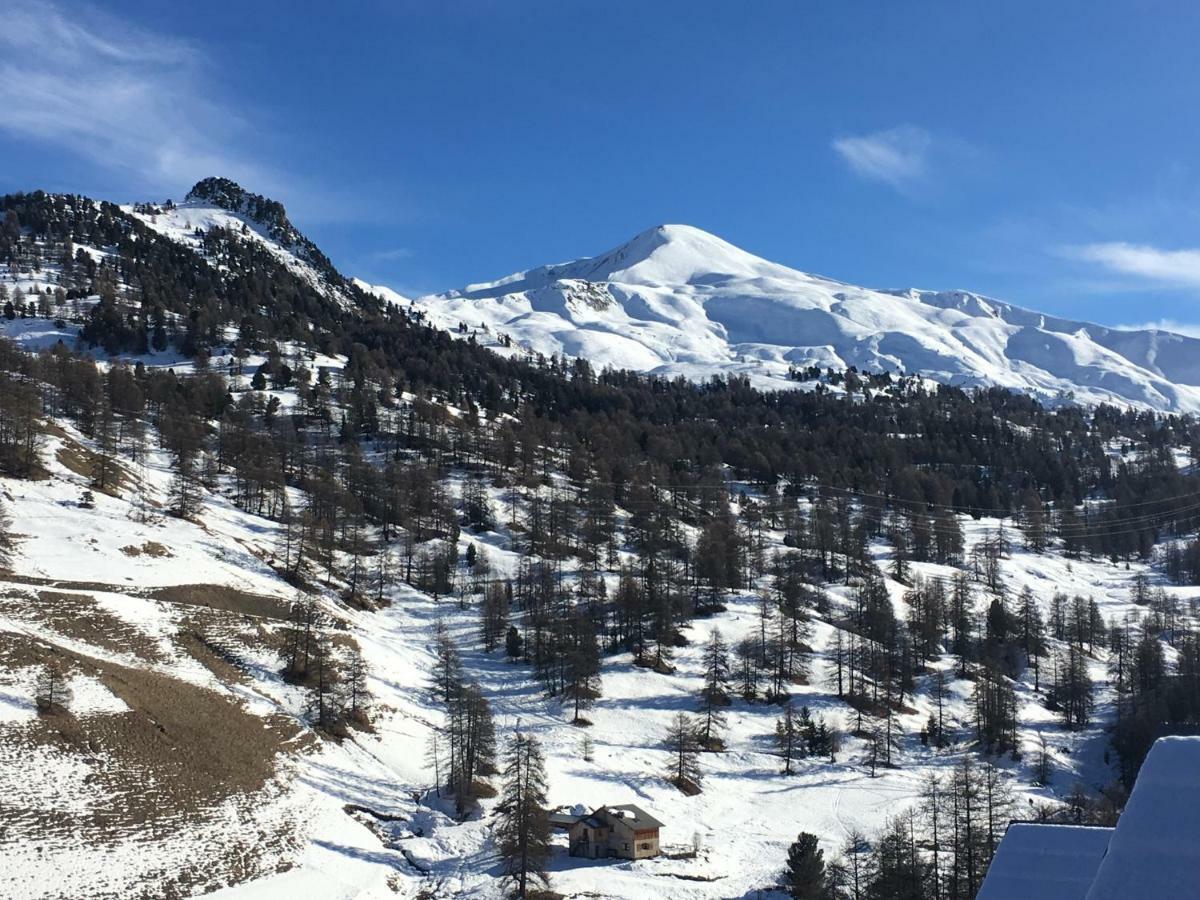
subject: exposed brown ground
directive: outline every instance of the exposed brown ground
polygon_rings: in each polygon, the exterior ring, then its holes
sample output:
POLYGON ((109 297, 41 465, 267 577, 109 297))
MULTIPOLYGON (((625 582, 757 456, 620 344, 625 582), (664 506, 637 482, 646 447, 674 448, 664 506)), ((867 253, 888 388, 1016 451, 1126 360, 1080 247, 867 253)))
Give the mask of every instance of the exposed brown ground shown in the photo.
MULTIPOLYGON (((15 840, 41 847, 98 846, 133 837, 149 846, 195 827, 236 819, 217 841, 199 846, 188 865, 145 870, 141 897, 189 897, 220 885, 262 875, 265 859, 281 858, 280 848, 292 847, 291 825, 264 824, 255 815, 264 793, 278 790, 276 777, 283 755, 308 747, 295 720, 282 714, 264 717, 249 712, 229 695, 183 681, 152 668, 165 662, 160 641, 102 608, 88 594, 45 589, 34 579, 6 579, 36 583, 0 593, 0 612, 49 632, 107 651, 133 655, 149 664, 144 668, 116 664, 12 631, 0 631, 0 670, 27 669, 55 656, 69 671, 98 679, 130 708, 124 712, 77 716, 64 712, 0 726, 0 861, 13 849, 4 845, 15 840), (21 762, 56 759, 85 767, 86 814, 63 811, 69 801, 44 782, 29 784, 21 762)), ((246 660, 271 648, 278 638, 264 622, 286 613, 286 604, 226 587, 199 585, 140 592, 101 584, 88 587, 137 595, 186 607, 173 642, 180 652, 199 660, 222 684, 253 684, 246 660)))
POLYGON ((225 585, 181 585, 155 589, 147 592, 143 595, 168 603, 207 607, 275 619, 287 619, 290 604, 281 599, 247 592, 225 585))

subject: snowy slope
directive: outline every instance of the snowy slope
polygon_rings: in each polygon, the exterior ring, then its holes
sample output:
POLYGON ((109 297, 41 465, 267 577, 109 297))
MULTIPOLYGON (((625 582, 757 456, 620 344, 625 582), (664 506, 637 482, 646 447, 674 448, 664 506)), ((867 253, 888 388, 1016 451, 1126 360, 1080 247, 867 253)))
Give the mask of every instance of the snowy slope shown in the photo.
MULTIPOLYGON (((953 744, 943 751, 925 747, 917 735, 933 708, 924 676, 903 715, 898 765, 870 776, 864 741, 849 735, 854 713, 836 697, 829 621, 815 619, 809 683, 794 685, 795 698, 845 733, 836 761, 805 758, 787 778, 769 740, 780 707, 736 699, 727 711, 726 753, 703 755, 705 790, 691 798, 667 783, 662 735, 674 712, 696 710, 705 640, 715 627, 732 643, 758 628, 756 592, 740 590, 727 598, 725 611, 690 624, 668 675, 636 667, 628 653, 604 657, 601 699, 589 711, 595 760, 581 759, 582 729, 571 725, 571 707, 546 696, 531 669, 481 645, 476 597, 463 606, 396 583, 389 588, 390 605, 373 613, 345 608, 330 589, 326 607, 368 659, 376 705, 375 730, 344 742, 298 741, 280 747, 273 778, 259 790, 227 798, 200 817, 155 836, 129 825, 102 842, 82 822, 51 833, 29 824, 1 837, 0 896, 47 899, 62 896, 161 896, 160 886, 189 859, 204 869, 204 886, 231 900, 319 898, 456 897, 496 900, 504 896, 493 839, 492 802, 460 824, 432 792, 423 747, 444 713, 429 689, 433 624, 444 621, 461 650, 468 675, 485 687, 502 739, 519 725, 544 743, 552 805, 639 803, 667 822, 662 841, 673 853, 700 844, 696 859, 661 858, 634 863, 576 860, 559 839, 550 867, 556 888, 568 896, 677 900, 750 896, 774 882, 789 843, 801 829, 816 833, 830 856, 854 828, 873 835, 884 820, 913 804, 925 776, 945 773, 971 750, 971 681, 953 680, 946 711, 953 744), (399 818, 380 836, 348 804, 399 818), (251 850, 237 843, 243 835, 258 842, 251 850)), ((248 715, 301 727, 303 695, 280 680, 268 637, 279 623, 180 604, 162 587, 223 584, 286 603, 293 593, 267 566, 280 526, 240 510, 228 500, 229 483, 207 496, 203 524, 162 516, 140 523, 128 497, 97 496, 93 509, 76 503, 87 480, 61 462, 88 439, 64 423, 43 447, 50 477, 34 482, 0 479, 20 543, 15 572, 0 574, 0 634, 59 647, 105 672, 119 666, 150 671, 184 691, 191 685, 236 701, 248 715), (241 674, 208 665, 180 642, 200 618, 236 652, 241 674), (69 597, 106 629, 82 633, 50 605, 69 597)), ((89 779, 89 764, 42 744, 32 753, 21 741, 38 722, 29 699, 34 669, 0 658, 0 796, 35 814, 66 803, 71 812, 121 807, 89 779)), ((1100 688, 1097 722, 1081 732, 1066 732, 1026 682, 1020 683, 1022 761, 996 760, 1015 777, 1020 806, 1064 796, 1076 780, 1099 786, 1113 777, 1104 755, 1114 699, 1110 685, 1100 688), (1039 734, 1049 737, 1056 775, 1052 787, 1030 787, 1039 734)), ((1131 610, 1130 583, 1145 568, 1017 551, 1002 563, 1005 580, 1014 593, 1027 585, 1044 601, 1054 590, 1091 594, 1111 621, 1131 610)), ((76 675, 76 717, 103 722, 126 718, 125 703, 93 675, 76 675)), ((460 558, 472 544, 503 578, 516 572, 521 554, 513 532, 461 533, 460 558)), ((152 498, 163 499, 172 474, 166 453, 155 449, 144 472, 122 459, 131 479, 148 479, 152 498)), ((996 529, 998 520, 963 521, 969 546, 996 529)), ((509 508, 507 488, 488 488, 492 508, 509 508)), ((912 569, 921 576, 950 575, 948 567, 917 563, 912 569)), ((846 586, 830 584, 835 609, 852 602, 846 586)), ((904 613, 903 586, 888 580, 899 614, 904 613)), ((768 550, 782 550, 782 532, 766 531, 768 550)), ((879 543, 872 551, 885 571, 888 549, 879 543)), ((1092 663, 1097 683, 1105 674, 1102 657, 1092 663)), ((529 503, 520 498, 513 507, 523 520, 529 503)), ((575 578, 577 563, 569 561, 564 577, 575 578)), ((1196 589, 1170 588, 1182 600, 1196 589)), ((934 665, 953 669, 952 657, 934 665)))
POLYGON ((762 387, 785 387, 789 366, 900 371, 955 385, 999 385, 1056 402, 1072 395, 1080 402, 1117 402, 1173 411, 1200 411, 1200 340, 1160 331, 1123 331, 1050 317, 965 292, 891 291, 871 290, 812 275, 761 259, 695 227, 664 224, 601 256, 539 268, 413 301, 433 322, 454 331, 462 321, 486 342, 504 333, 526 352, 586 357, 594 364, 700 379, 716 373, 743 373, 762 387))
POLYGON ((170 206, 145 208, 131 205, 120 207, 164 236, 203 255, 203 234, 215 228, 224 229, 260 245, 280 261, 293 273, 305 279, 316 288, 328 293, 343 303, 347 302, 340 285, 332 282, 320 264, 309 259, 302 246, 283 241, 267 227, 245 212, 226 209, 206 199, 192 199, 170 206))

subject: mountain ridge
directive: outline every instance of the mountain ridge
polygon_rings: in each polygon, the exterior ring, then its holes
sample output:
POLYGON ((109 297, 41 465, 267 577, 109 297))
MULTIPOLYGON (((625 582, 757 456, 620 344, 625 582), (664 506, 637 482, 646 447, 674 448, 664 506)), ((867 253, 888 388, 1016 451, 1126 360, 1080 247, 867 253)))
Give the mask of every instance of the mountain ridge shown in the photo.
POLYGON ((412 303, 445 328, 479 325, 481 335, 504 333, 529 352, 589 357, 598 365, 693 378, 735 373, 749 375, 761 388, 795 387, 794 370, 812 367, 899 371, 958 386, 998 386, 1023 391, 1045 402, 1118 403, 1171 412, 1200 412, 1200 340, 1164 331, 1122 329, 1052 316, 966 290, 872 289, 794 269, 757 256, 692 225, 664 224, 645 230, 623 244, 597 256, 549 265, 417 299, 412 303))

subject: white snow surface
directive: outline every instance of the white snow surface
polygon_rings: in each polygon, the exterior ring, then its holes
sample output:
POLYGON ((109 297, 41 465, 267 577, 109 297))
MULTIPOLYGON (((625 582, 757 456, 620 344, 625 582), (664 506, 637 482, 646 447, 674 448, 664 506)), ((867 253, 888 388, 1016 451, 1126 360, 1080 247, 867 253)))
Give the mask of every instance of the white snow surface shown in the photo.
POLYGON ((456 332, 461 322, 483 343, 498 347, 498 334, 508 334, 518 352, 586 358, 597 367, 611 367, 700 380, 715 374, 741 374, 762 388, 796 387, 787 377, 789 366, 901 372, 961 386, 999 386, 1029 393, 1047 402, 1116 403, 1172 411, 1200 411, 1200 340, 1158 330, 1127 331, 1051 317, 965 291, 873 290, 809 274, 759 258, 705 231, 686 225, 661 225, 598 257, 536 268, 490 282, 407 301, 394 292, 363 285, 389 300, 421 310, 432 323, 456 332))
POLYGON ((976 900, 1084 900, 1114 832, 1113 828, 1023 823, 1014 823, 1007 830, 998 848, 976 900))
POLYGON ((1155 742, 1140 770, 1128 803, 1122 815, 1090 890, 1086 895, 1087 900, 1128 900, 1135 897, 1147 900, 1167 900, 1200 896, 1200 780, 1200 737, 1164 737, 1155 742))

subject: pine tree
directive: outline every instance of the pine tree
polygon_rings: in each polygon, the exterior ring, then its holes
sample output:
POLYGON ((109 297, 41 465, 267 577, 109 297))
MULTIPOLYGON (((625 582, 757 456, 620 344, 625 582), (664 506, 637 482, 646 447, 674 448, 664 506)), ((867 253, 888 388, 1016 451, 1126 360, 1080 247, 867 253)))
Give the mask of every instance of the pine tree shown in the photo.
POLYGON ((842 856, 845 860, 847 894, 851 900, 863 900, 870 880, 871 866, 870 854, 871 846, 864 834, 856 828, 850 831, 841 849, 842 856))
POLYGON ((679 711, 669 726, 663 743, 671 756, 666 776, 670 782, 686 793, 698 792, 701 781, 698 759, 700 743, 696 728, 685 713, 679 711))
POLYGON ((742 698, 749 703, 757 699, 759 680, 758 650, 753 638, 744 638, 735 646, 737 687, 742 698))
POLYGON ((369 725, 370 719, 369 711, 371 698, 368 682, 368 669, 360 651, 355 647, 350 652, 341 686, 341 703, 347 717, 358 725, 369 725))
POLYGON ((95 420, 94 435, 96 450, 93 456, 91 478, 91 486, 98 491, 109 491, 113 487, 118 471, 116 460, 116 425, 111 404, 106 397, 102 402, 95 420))
POLYGON ((311 664, 312 676, 307 709, 309 720, 313 726, 332 734, 340 733, 343 720, 342 707, 339 701, 341 673, 331 648, 325 639, 319 637, 314 644, 311 664))
POLYGON ((573 722, 584 725, 587 721, 581 718, 581 711, 590 706, 600 693, 600 656, 595 627, 590 618, 585 615, 583 610, 577 607, 572 615, 570 623, 570 644, 565 653, 565 695, 574 707, 573 722))
POLYGON ((458 651, 444 622, 440 620, 435 623, 435 659, 431 674, 435 692, 443 703, 449 704, 462 689, 463 681, 462 665, 458 651))
POLYGON ((442 786, 444 782, 443 769, 446 761, 445 752, 445 741, 441 732, 436 728, 431 728, 425 747, 425 762, 427 767, 433 770, 435 791, 438 797, 442 796, 442 786))
POLYGON ((506 655, 511 659, 519 659, 522 655, 523 640, 521 634, 515 625, 510 625, 506 633, 505 644, 506 655))
POLYGON ((550 853, 551 828, 546 808, 547 781, 543 754, 539 743, 534 737, 517 732, 511 739, 506 752, 503 789, 495 813, 498 819, 496 828, 497 844, 506 875, 513 883, 517 898, 527 898, 530 883, 536 881, 548 886, 549 881, 545 869, 550 853))
POLYGON ((784 774, 789 776, 793 774, 792 768, 793 760, 803 752, 803 738, 801 728, 793 709, 792 703, 788 703, 785 707, 782 716, 776 721, 775 730, 775 740, 781 756, 784 760, 784 774))
POLYGON ((918 850, 911 813, 907 819, 899 817, 890 821, 875 849, 874 871, 868 894, 871 900, 925 900, 925 890, 927 878, 927 867, 918 850))
POLYGON ((0 496, 0 569, 7 569, 11 566, 15 549, 15 542, 11 529, 11 520, 8 515, 4 500, 0 496))
POLYGON ((498 582, 491 582, 486 587, 480 609, 481 627, 484 649, 490 652, 495 649, 506 630, 508 618, 508 604, 504 586, 498 582))
POLYGON ((72 694, 65 668, 57 659, 51 659, 44 664, 35 682, 35 705, 40 714, 49 714, 66 710, 71 702, 72 694))
POLYGON ((789 848, 783 882, 791 897, 801 900, 824 900, 827 896, 824 858, 815 835, 802 831, 789 848))
POLYGON ((714 628, 705 647, 702 658, 704 684, 701 690, 701 710, 702 720, 700 737, 703 745, 707 750, 717 750, 723 747, 719 732, 725 721, 720 709, 728 705, 729 661, 728 649, 718 629, 714 628))

